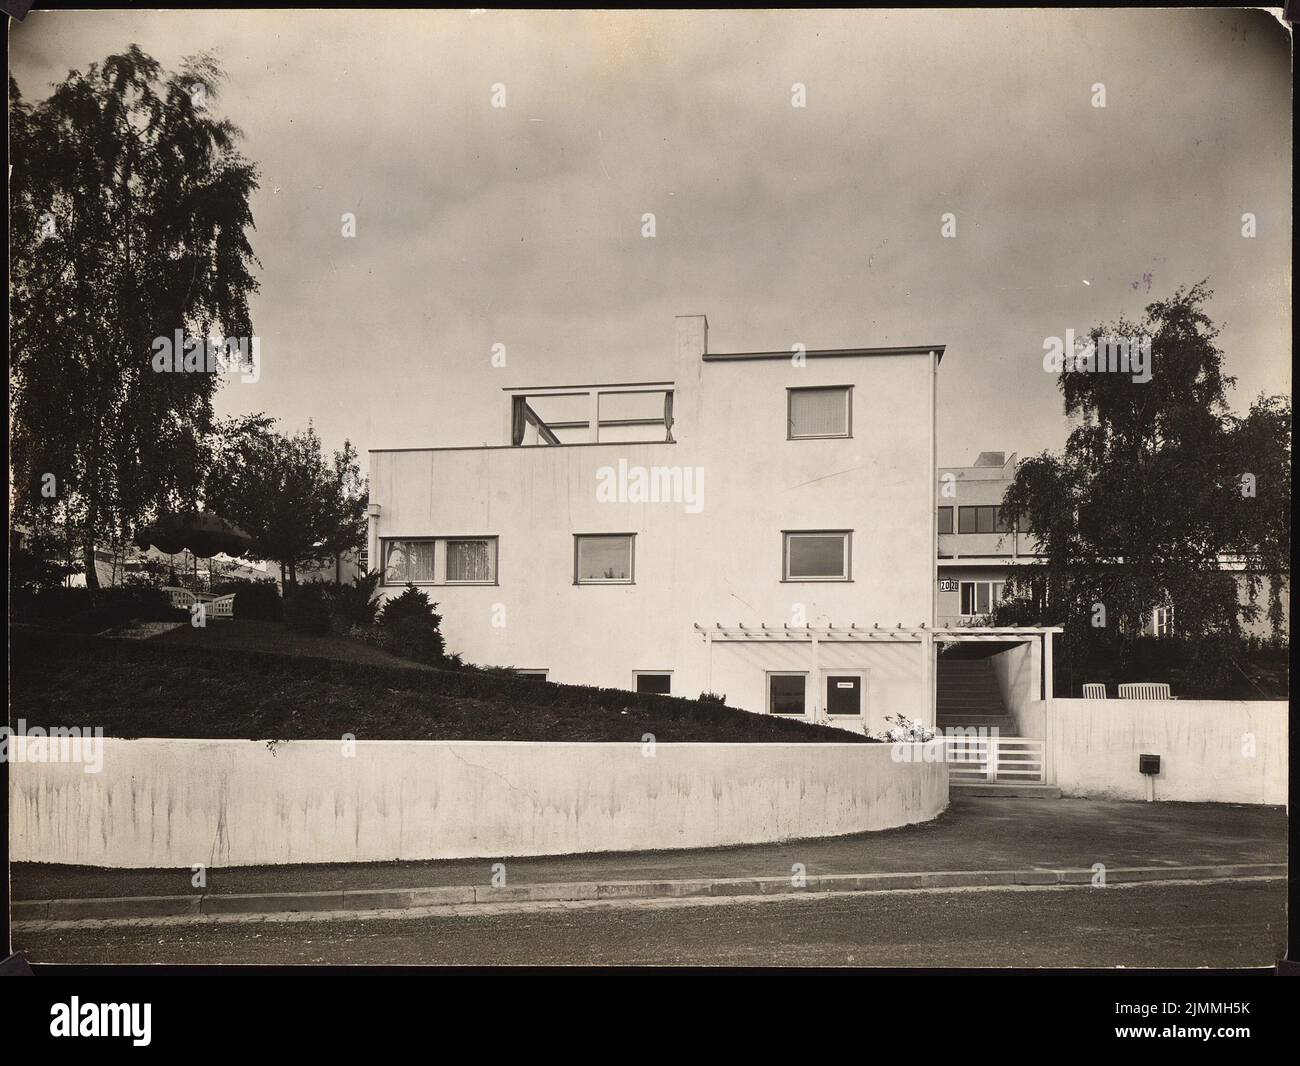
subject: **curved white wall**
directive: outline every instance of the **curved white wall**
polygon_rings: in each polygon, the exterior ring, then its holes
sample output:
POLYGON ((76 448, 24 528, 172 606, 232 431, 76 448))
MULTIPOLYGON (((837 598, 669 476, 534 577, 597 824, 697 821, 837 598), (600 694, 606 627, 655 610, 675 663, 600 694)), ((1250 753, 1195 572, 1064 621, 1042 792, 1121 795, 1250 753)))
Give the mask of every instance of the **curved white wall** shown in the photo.
POLYGON ((384 741, 358 742, 350 758, 335 741, 266 742, 237 740, 104 739, 103 770, 93 775, 74 763, 12 763, 10 793, 11 859, 121 867, 225 866, 513 856, 716 846, 837 835, 890 828, 934 818, 948 805, 947 766, 940 762, 895 762, 892 744, 657 744, 651 757, 638 744, 384 741))

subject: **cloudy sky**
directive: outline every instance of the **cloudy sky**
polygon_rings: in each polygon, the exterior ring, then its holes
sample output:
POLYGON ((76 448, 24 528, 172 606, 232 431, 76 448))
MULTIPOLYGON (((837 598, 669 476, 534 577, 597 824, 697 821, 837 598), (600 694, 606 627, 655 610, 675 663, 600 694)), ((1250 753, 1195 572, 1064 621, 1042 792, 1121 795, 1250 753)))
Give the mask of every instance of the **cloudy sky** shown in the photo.
POLYGON ((313 421, 330 447, 349 437, 361 448, 504 442, 501 386, 670 378, 674 314, 707 313, 712 351, 738 351, 941 343, 939 463, 968 464, 980 449, 1027 453, 1061 445, 1066 432, 1054 379, 1042 370, 1043 338, 1140 313, 1145 303, 1208 276, 1239 409, 1261 391, 1290 393, 1290 41, 1265 11, 946 11, 936 12, 517 13, 333 12, 34 12, 10 30, 11 70, 29 100, 47 95, 50 83, 133 42, 169 67, 199 50, 216 50, 230 78, 215 108, 245 130, 244 151, 261 169, 252 242, 263 267, 253 313, 264 364, 260 382, 224 386, 220 411, 266 410, 291 429, 313 421), (1256 214, 1257 237, 1241 237, 1243 212, 1256 214), (957 216, 957 237, 941 237, 943 213, 957 216), (792 108, 793 83, 806 85, 807 108, 792 108), (493 344, 506 345, 507 367, 491 367, 493 344), (342 237, 343 213, 356 214, 356 238, 342 237), (656 215, 656 237, 640 236, 645 212, 656 215), (506 108, 491 107, 495 83, 505 85, 506 108), (1106 108, 1093 107, 1095 82, 1104 84, 1106 108))

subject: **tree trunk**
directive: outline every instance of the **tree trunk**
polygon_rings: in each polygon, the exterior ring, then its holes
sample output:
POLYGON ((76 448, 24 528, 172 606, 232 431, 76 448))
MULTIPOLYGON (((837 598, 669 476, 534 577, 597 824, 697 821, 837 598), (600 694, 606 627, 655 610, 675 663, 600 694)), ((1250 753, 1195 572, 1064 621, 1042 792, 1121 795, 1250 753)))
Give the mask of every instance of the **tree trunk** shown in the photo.
POLYGON ((83 560, 85 568, 86 586, 92 597, 99 591, 100 587, 95 562, 94 543, 93 536, 83 543, 83 560))

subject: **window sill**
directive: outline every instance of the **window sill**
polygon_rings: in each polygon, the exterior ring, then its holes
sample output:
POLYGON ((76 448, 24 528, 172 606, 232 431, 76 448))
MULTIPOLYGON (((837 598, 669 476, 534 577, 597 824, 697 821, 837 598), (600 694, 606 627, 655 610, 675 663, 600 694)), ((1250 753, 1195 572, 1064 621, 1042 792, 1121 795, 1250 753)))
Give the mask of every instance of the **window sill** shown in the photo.
POLYGON ((853 579, 849 578, 835 578, 831 577, 821 578, 809 578, 782 578, 780 583, 796 583, 800 584, 813 583, 836 583, 843 584, 854 583, 853 579))
POLYGON ((494 587, 499 585, 498 581, 482 582, 443 582, 421 581, 411 581, 394 583, 382 582, 378 587, 392 589, 403 588, 407 586, 440 588, 455 587, 494 587))

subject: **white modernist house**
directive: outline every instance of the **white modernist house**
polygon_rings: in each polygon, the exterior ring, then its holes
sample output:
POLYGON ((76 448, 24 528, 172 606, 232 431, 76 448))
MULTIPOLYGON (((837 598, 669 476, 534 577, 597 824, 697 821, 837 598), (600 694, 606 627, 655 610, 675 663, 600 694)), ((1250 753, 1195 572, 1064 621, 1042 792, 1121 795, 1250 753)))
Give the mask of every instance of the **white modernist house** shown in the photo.
POLYGON ((705 316, 676 319, 676 352, 670 380, 508 388, 501 397, 504 442, 497 446, 378 449, 370 451, 371 524, 368 554, 383 571, 386 597, 413 582, 439 604, 448 648, 476 664, 509 666, 547 680, 695 697, 706 691, 725 695, 729 706, 876 731, 894 713, 933 723, 936 510, 935 390, 942 345, 722 354, 708 351, 705 316))

